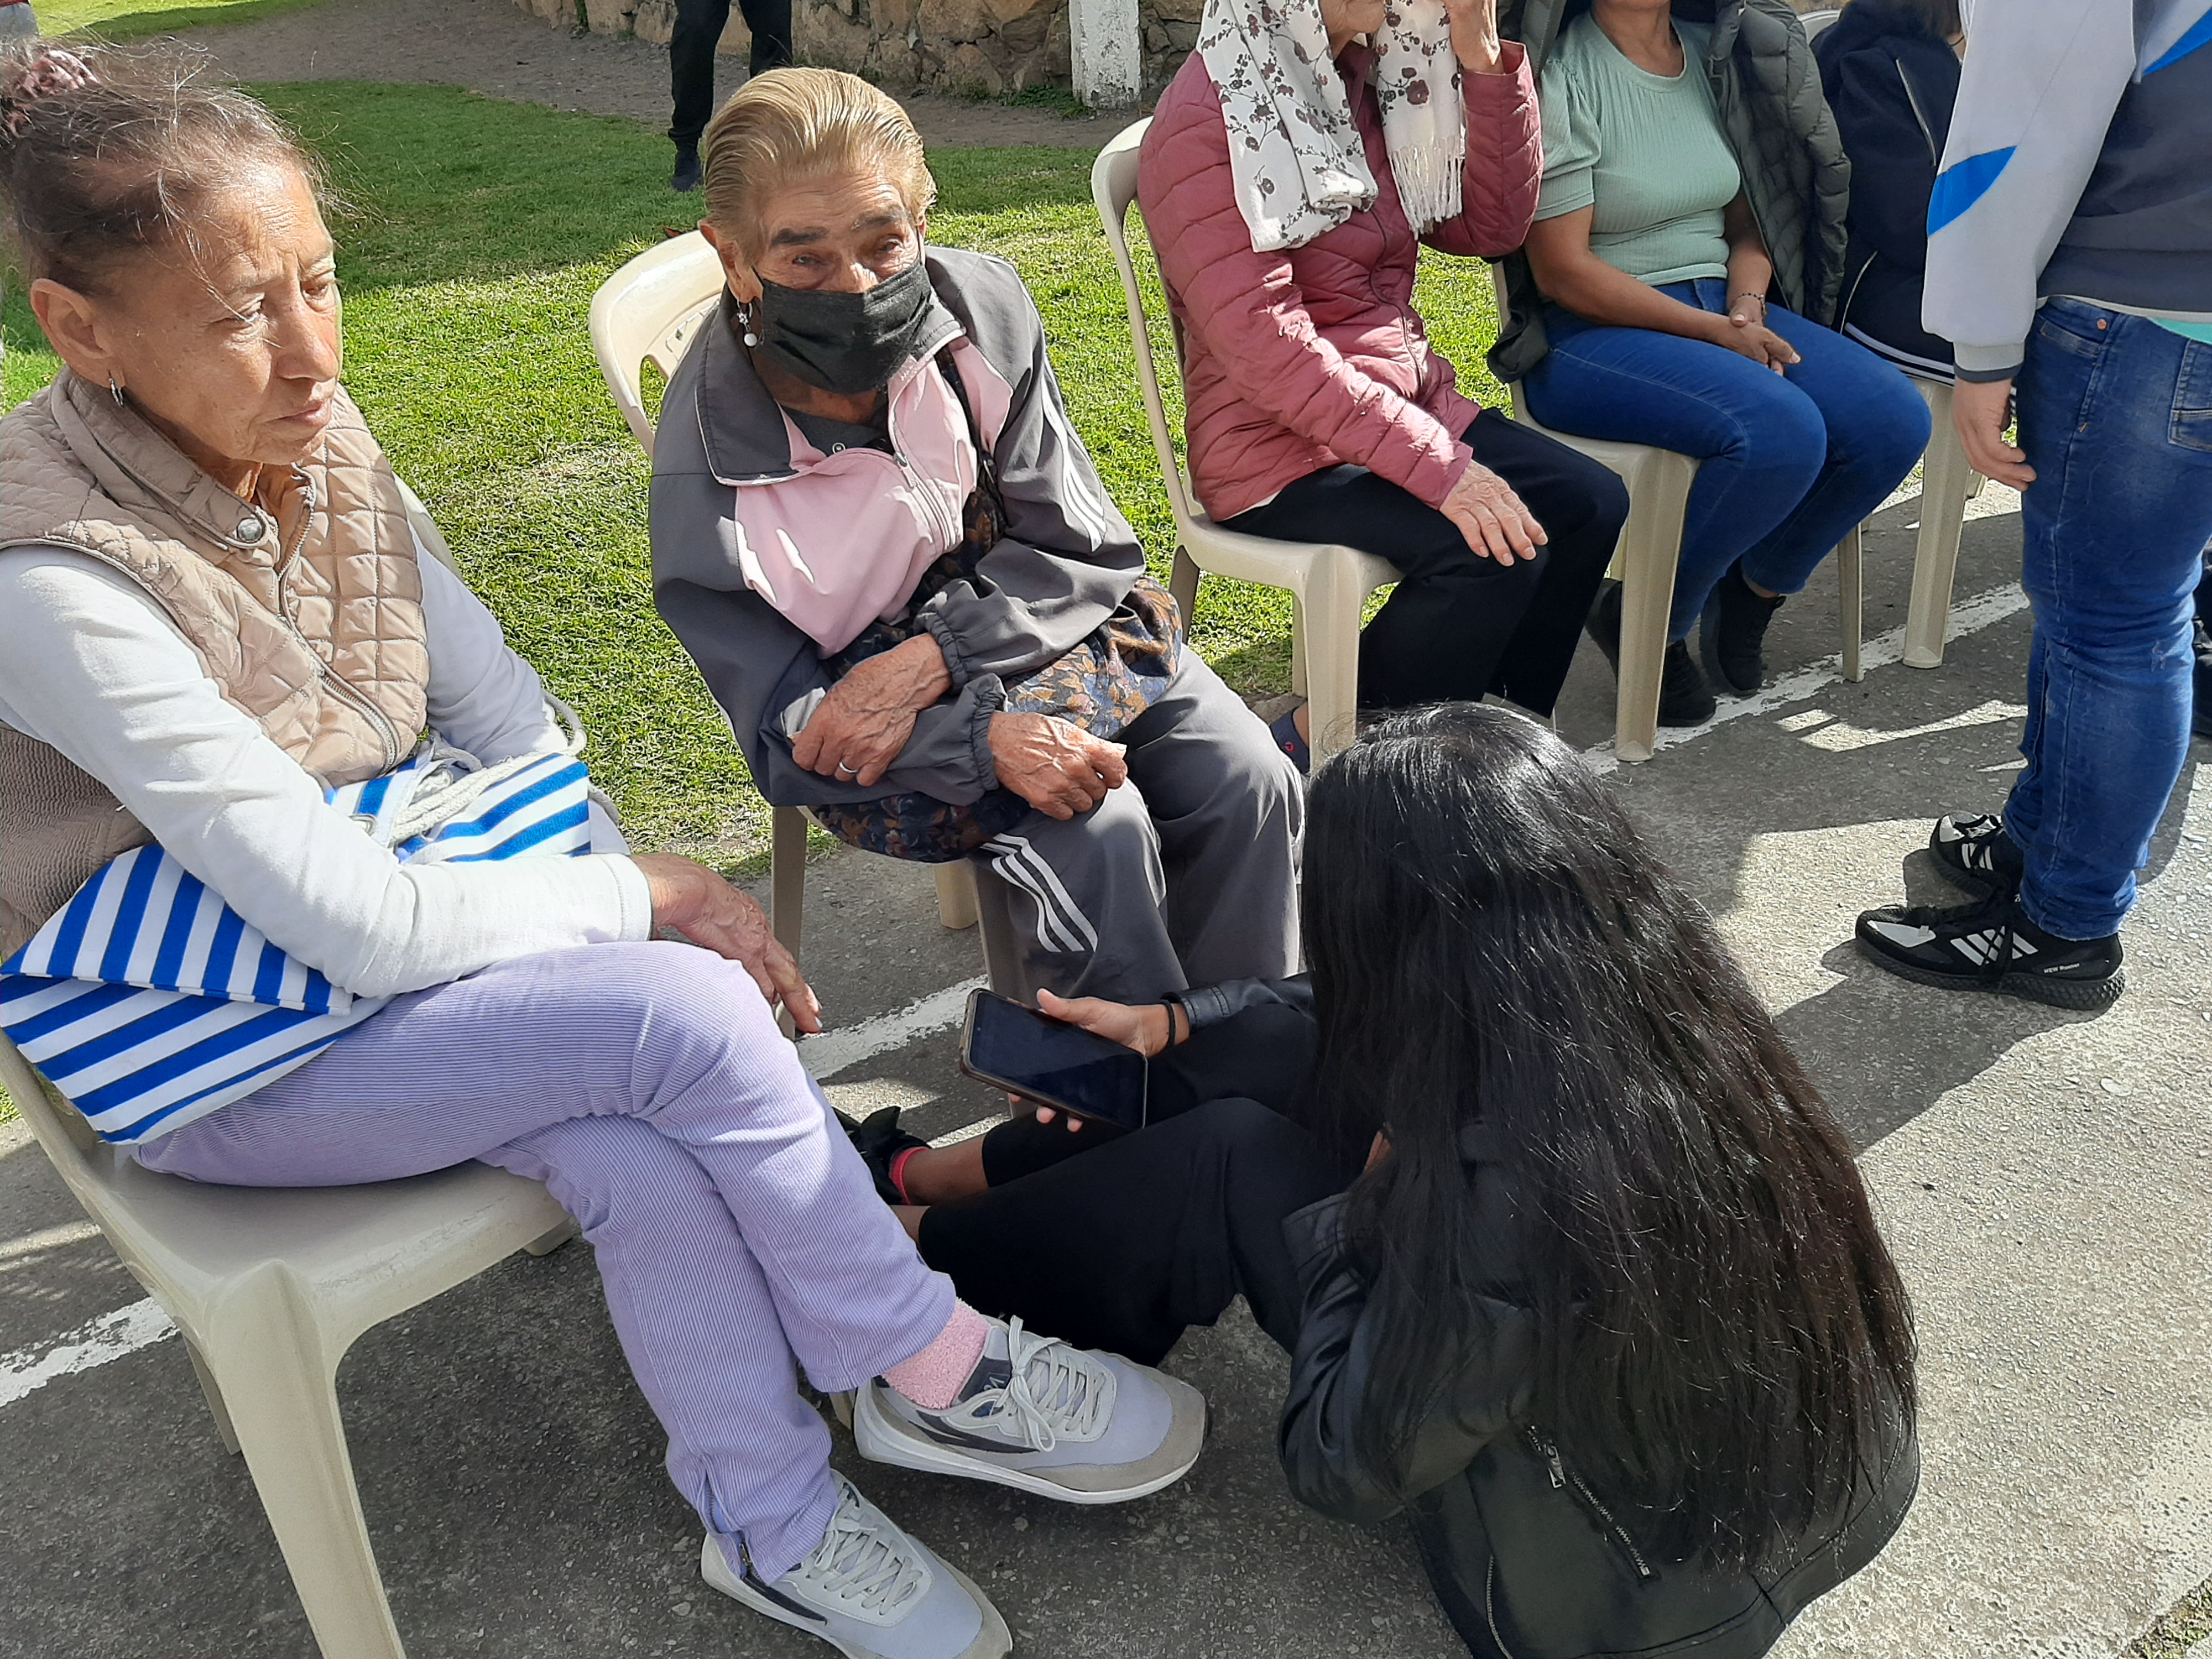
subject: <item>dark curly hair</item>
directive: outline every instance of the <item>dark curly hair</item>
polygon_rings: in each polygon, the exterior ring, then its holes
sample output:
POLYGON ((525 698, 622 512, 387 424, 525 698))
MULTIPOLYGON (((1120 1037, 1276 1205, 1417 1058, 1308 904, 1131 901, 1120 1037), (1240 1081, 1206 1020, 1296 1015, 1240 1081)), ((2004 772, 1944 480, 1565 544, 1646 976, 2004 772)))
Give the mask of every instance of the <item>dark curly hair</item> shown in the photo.
POLYGON ((31 41, 0 48, 0 229, 27 281, 50 278, 86 293, 102 293, 117 265, 146 252, 177 246, 193 250, 193 219, 204 204, 255 170, 273 165, 295 168, 319 187, 319 169, 290 131, 260 102, 219 77, 206 53, 170 43, 139 47, 31 41))

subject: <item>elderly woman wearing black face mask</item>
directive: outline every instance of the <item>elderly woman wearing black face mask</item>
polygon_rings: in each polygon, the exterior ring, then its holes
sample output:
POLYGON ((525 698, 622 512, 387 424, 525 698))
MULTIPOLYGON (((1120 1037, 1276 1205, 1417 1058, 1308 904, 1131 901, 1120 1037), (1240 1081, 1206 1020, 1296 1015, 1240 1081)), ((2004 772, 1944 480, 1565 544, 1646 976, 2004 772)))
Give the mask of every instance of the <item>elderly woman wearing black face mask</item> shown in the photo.
POLYGON ((1047 356, 1041 319, 1017 271, 1000 258, 924 244, 933 187, 916 133, 898 105, 858 77, 823 70, 781 70, 755 78, 728 101, 704 135, 706 234, 722 256, 729 292, 668 388, 655 455, 650 521, 658 605, 727 713, 767 799, 802 807, 842 840, 898 857, 975 861, 987 908, 1019 936, 1028 989, 1151 1001, 1195 982, 1297 970, 1293 866, 1302 812, 1299 780, 1261 724, 1198 657, 1071 425, 1047 356))

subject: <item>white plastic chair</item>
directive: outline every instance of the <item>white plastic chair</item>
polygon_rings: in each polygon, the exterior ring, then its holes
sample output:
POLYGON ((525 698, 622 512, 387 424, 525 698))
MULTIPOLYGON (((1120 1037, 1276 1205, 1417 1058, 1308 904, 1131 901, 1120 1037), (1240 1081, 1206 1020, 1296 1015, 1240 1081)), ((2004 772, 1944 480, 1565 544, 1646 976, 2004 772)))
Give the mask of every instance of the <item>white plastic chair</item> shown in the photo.
POLYGON ((574 1224, 541 1185, 477 1163, 403 1181, 343 1188, 271 1189, 206 1186, 143 1170, 121 1152, 100 1145, 75 1109, 52 1098, 10 1042, 0 1036, 0 1079, 73 1195, 135 1278, 179 1328, 226 1450, 242 1452, 324 1659, 404 1659, 359 1503, 334 1382, 345 1351, 366 1330, 472 1278, 520 1249, 541 1255, 574 1236, 574 1224))
MULTIPOLYGON (((1631 505, 1609 574, 1623 582, 1622 624, 1616 702, 1615 753, 1622 762, 1646 762, 1654 753, 1663 660, 1687 497, 1699 465, 1694 458, 1647 446, 1580 437, 1546 428, 1528 413, 1518 382, 1510 386, 1516 419, 1607 467, 1627 484, 1631 505)), ((1856 678, 1855 611, 1849 599, 1856 592, 1856 547, 1853 542, 1845 582, 1847 673, 1856 678)), ((1502 266, 1492 267, 1498 317, 1503 319, 1509 308, 1502 266)))
POLYGON ((1950 382, 1914 376, 1910 377, 1931 410, 1932 435, 1923 458, 1920 520, 1903 659, 1910 666, 1930 670, 1942 665, 1947 641, 1948 617, 1967 500, 1978 494, 1984 480, 1971 466, 1952 418, 1954 388, 1950 382))
POLYGON ((1399 578, 1388 561, 1345 546, 1279 541, 1225 530, 1213 524, 1198 504, 1179 461, 1162 400, 1141 291, 1129 252, 1126 227, 1127 210, 1136 193, 1139 149, 1150 118, 1130 125, 1105 145, 1091 170, 1094 200, 1122 282, 1142 398, 1179 539, 1170 586, 1187 620, 1193 615, 1200 570, 1285 590, 1293 595, 1292 683, 1309 699, 1312 748, 1316 763, 1348 743, 1353 735, 1361 611, 1367 595, 1399 578))
MULTIPOLYGON (((243 1453, 324 1659, 404 1659, 356 1492, 334 1381, 346 1350, 365 1331, 483 1272, 518 1249, 543 1255, 575 1235, 577 1226, 540 1184, 475 1163, 407 1180, 339 1188, 273 1189, 203 1185, 143 1170, 121 1151, 103 1146, 75 1109, 48 1089, 12 1043, 0 1035, 0 1080, 67 1187, 129 1270, 179 1328, 226 1450, 243 1453)), ((407 491, 410 518, 427 550, 450 566, 451 554, 419 501, 407 491)))
MULTIPOLYGON (((700 326, 713 313, 725 286, 718 255, 696 231, 668 240, 626 263, 596 290, 589 311, 589 332, 598 362, 612 398, 649 459, 654 446, 654 422, 644 406, 641 381, 642 363, 651 360, 665 377, 674 373, 700 326)), ((776 935, 796 957, 801 951, 807 820, 798 808, 771 806, 771 923, 776 935)), ((969 863, 959 861, 934 866, 940 920, 947 929, 964 929, 978 921, 975 880, 969 863)))

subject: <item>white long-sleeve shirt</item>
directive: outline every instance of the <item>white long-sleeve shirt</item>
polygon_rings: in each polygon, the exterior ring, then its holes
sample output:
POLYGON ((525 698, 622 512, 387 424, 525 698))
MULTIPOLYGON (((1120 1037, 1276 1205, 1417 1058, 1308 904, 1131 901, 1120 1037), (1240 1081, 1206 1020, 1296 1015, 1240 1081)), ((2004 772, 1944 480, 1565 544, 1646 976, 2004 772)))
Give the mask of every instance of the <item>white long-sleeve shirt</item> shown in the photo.
MULTIPOLYGON (((591 856, 405 866, 325 803, 320 784, 218 691, 192 647, 150 594, 95 559, 44 546, 0 552, 0 721, 48 744, 105 785, 167 852, 279 947, 357 995, 386 996, 448 982, 502 960, 567 946, 652 936, 651 891, 611 823, 594 807, 591 856)), ((451 571, 428 555, 420 556, 428 659, 428 720, 448 739, 488 763, 562 746, 535 671, 507 647, 495 618, 451 571)))

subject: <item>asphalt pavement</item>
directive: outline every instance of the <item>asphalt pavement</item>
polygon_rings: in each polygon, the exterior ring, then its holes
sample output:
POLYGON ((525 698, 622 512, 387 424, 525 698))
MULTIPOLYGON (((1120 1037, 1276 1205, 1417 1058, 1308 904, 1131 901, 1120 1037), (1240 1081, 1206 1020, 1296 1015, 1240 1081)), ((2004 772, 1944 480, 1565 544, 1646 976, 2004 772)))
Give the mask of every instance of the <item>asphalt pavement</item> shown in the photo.
MULTIPOLYGON (((1833 577, 1784 611, 1772 639, 1778 684, 1638 767, 1611 767, 1611 680, 1592 649, 1577 664, 1559 719, 1723 927, 1851 1133, 1917 1302, 1923 1348, 1926 1474, 1906 1530, 1873 1570, 1811 1609, 1780 1650, 1792 1659, 2114 1656, 2212 1569, 2212 745, 2199 742, 2157 840, 2128 941, 2130 992, 2100 1018, 1916 988, 1873 969, 1848 944, 1851 915, 1867 904, 1944 890, 1920 848, 1936 812, 1998 806, 2016 766, 2028 616, 2016 589, 2017 505, 1992 489, 1969 524, 1959 582, 1960 635, 1935 672, 1898 662, 1917 501, 1888 508, 1868 541, 1869 674, 1856 686, 1837 678, 1833 577)), ((583 1243, 516 1259, 365 1336, 339 1378, 359 1484, 398 1621, 414 1656, 757 1655, 803 1658, 826 1650, 717 1596, 696 1579, 696 1522, 662 1476, 660 1435, 623 1368, 583 1243)), ((183 1353, 16 1124, 0 1128, 0 1656, 113 1659, 311 1655, 314 1649, 241 1462, 222 1453, 183 1353)), ((1206 1456, 1180 1486, 1126 1507, 1091 1510, 858 1463, 841 1437, 838 1461, 876 1500, 974 1576, 1000 1603, 1027 1656, 1446 1656, 1462 1650, 1432 1606, 1401 1524, 1360 1532, 1308 1514, 1287 1497, 1272 1455, 1286 1365, 1240 1311, 1183 1342, 1168 1364, 1207 1393, 1214 1423, 1206 1456)), ((927 872, 842 853, 811 872, 806 959, 836 1029, 811 1059, 848 1109, 898 1103, 925 1134, 952 1134, 988 1119, 995 1102, 954 1071, 952 1014, 981 963, 975 937, 939 927, 927 872)))

